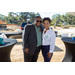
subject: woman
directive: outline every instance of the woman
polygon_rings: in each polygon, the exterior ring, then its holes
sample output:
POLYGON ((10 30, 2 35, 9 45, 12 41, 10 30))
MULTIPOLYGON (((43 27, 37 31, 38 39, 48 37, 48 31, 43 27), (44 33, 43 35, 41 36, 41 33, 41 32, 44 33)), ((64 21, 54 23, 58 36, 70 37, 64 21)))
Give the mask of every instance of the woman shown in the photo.
POLYGON ((52 57, 55 46, 55 32, 49 27, 51 23, 51 19, 49 18, 44 18, 43 20, 44 28, 45 28, 43 32, 42 39, 43 39, 42 42, 42 54, 44 58, 44 62, 50 62, 50 61, 52 57))

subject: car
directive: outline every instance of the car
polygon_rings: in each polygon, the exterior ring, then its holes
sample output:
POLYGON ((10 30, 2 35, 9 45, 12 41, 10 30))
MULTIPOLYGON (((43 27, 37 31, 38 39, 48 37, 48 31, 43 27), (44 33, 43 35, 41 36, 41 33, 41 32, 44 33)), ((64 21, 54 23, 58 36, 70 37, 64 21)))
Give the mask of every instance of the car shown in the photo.
MULTIPOLYGON (((27 25, 27 22, 23 22, 25 23, 22 23, 21 28, 21 30, 24 30, 25 25, 27 25)), ((32 22, 28 23, 30 24, 34 23, 32 22)))
POLYGON ((25 23, 22 23, 21 28, 21 30, 23 30, 25 25, 27 25, 26 21, 25 23))

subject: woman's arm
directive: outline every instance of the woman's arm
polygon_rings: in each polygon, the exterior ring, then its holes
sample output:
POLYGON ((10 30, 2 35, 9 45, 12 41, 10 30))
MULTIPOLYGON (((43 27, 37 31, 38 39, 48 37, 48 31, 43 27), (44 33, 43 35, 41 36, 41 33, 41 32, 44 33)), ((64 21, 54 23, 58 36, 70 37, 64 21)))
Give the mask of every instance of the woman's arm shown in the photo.
POLYGON ((56 38, 54 30, 51 36, 51 40, 50 47, 50 51, 48 52, 53 53, 55 46, 55 36, 56 38))

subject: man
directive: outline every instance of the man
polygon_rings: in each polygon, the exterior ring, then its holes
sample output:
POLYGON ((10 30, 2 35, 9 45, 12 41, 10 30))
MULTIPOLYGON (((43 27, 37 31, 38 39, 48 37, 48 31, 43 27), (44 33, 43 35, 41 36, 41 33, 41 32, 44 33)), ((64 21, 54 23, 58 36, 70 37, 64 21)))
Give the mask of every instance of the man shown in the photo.
POLYGON ((41 18, 40 16, 36 16, 34 22, 36 24, 30 24, 25 26, 23 34, 23 45, 24 57, 24 61, 27 62, 37 62, 38 56, 41 48, 42 42, 42 37, 43 27, 41 25, 41 21, 42 23, 41 18))
POLYGON ((30 22, 30 19, 27 19, 27 24, 31 23, 30 22))

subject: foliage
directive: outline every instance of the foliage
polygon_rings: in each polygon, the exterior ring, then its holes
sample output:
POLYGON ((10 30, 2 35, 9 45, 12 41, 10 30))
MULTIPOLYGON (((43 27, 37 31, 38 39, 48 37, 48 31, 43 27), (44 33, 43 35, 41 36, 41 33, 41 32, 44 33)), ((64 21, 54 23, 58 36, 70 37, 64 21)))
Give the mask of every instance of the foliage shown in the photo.
MULTIPOLYGON (((8 15, 9 16, 7 16, 0 14, 0 19, 8 21, 7 22, 7 24, 21 24, 23 22, 28 22, 27 21, 27 19, 30 19, 31 22, 34 22, 35 18, 35 16, 40 15, 38 16, 42 16, 38 13, 30 12, 19 12, 13 13, 15 12, 9 12, 8 15), (14 21, 18 20, 23 21, 21 22, 16 22, 14 21)), ((51 21, 52 19, 51 25, 53 25, 57 22, 55 21, 60 21, 60 20, 65 22, 69 25, 75 25, 75 16, 71 15, 67 13, 64 15, 56 14, 52 16, 51 21)), ((58 22, 57 24, 62 24, 62 22, 58 22)))
POLYGON ((31 22, 34 22, 35 16, 39 15, 40 17, 40 14, 38 13, 35 14, 34 12, 19 12, 13 13, 15 12, 10 12, 9 11, 8 16, 3 16, 5 15, 0 14, 0 19, 6 20, 7 22, 7 24, 22 24, 20 23, 25 22, 27 22, 27 19, 30 19, 31 22), (22 22, 18 22, 14 22, 17 20, 22 21, 22 22))
MULTIPOLYGON (((75 16, 74 16, 70 14, 67 13, 64 15, 57 14, 53 15, 51 21, 52 19, 52 24, 51 22, 52 25, 56 23, 56 21, 60 21, 61 20, 65 22, 69 25, 75 25, 75 16)), ((62 22, 57 23, 60 24, 62 24, 62 22)))

